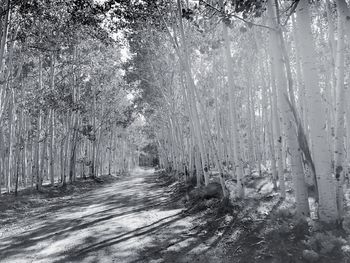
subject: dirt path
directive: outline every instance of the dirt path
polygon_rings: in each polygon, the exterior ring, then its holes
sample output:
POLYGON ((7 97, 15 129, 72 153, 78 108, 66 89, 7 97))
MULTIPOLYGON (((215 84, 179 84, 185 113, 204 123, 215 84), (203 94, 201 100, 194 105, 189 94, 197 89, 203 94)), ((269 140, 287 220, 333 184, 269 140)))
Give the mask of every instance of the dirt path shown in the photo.
POLYGON ((20 263, 25 262, 47 263, 54 262, 188 262, 192 252, 195 254, 208 247, 202 242, 207 240, 206 233, 196 231, 196 217, 183 214, 183 208, 175 205, 168 188, 160 185, 152 170, 140 170, 132 172, 132 175, 114 183, 77 196, 70 197, 61 204, 49 208, 41 207, 25 216, 20 216, 11 224, 0 228, 0 262, 20 263))

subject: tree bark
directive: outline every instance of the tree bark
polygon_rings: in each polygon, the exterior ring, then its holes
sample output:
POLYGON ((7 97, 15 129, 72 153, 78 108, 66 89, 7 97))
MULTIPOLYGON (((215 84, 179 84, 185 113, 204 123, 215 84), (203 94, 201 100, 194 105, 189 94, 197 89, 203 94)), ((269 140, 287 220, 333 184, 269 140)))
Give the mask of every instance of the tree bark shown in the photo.
POLYGON ((338 217, 335 190, 334 179, 332 178, 331 159, 330 149, 325 141, 327 141, 326 122, 325 116, 326 114, 325 108, 322 101, 319 85, 319 78, 316 65, 316 54, 311 29, 309 9, 309 5, 307 0, 301 0, 298 5, 297 10, 297 23, 300 39, 304 39, 300 44, 300 48, 302 60, 302 66, 308 104, 309 106, 309 120, 313 159, 315 167, 319 196, 319 216, 321 221, 328 222, 334 222, 338 217))
POLYGON ((338 36, 336 56, 336 88, 337 92, 336 105, 336 120, 335 143, 334 151, 335 169, 335 174, 337 185, 336 191, 337 199, 338 216, 340 220, 344 213, 344 174, 345 170, 344 163, 345 156, 344 147, 345 139, 344 141, 345 129, 345 100, 346 94, 344 84, 344 47, 345 49, 344 40, 344 25, 346 17, 345 10, 346 6, 346 2, 343 0, 337 0, 338 22, 338 28, 337 32, 338 36))

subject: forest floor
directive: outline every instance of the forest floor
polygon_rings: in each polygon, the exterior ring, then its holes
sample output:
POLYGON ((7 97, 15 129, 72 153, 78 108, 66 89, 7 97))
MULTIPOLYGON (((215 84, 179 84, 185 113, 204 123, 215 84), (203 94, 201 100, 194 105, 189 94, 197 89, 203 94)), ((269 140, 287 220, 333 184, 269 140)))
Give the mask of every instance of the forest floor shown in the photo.
MULTIPOLYGON (((169 176, 162 176, 151 169, 139 169, 124 177, 105 177, 102 185, 90 180, 78 182, 64 189, 46 189, 40 194, 30 191, 21 191, 17 197, 10 195, 1 195, 0 206, 0 262, 16 263, 29 262, 41 263, 58 262, 121 262, 149 262, 153 263, 170 262, 306 262, 301 255, 305 247, 296 234, 296 230, 291 234, 289 225, 279 224, 277 211, 284 211, 288 210, 288 205, 282 204, 277 195, 271 194, 256 194, 254 188, 248 189, 253 197, 242 201, 226 210, 218 198, 184 205, 184 193, 179 184, 171 181, 169 176)), ((341 262, 338 257, 333 260, 328 257, 325 262, 341 262)), ((310 262, 315 259, 320 260, 311 255, 310 262)), ((282 216, 289 217, 283 212, 282 216)))

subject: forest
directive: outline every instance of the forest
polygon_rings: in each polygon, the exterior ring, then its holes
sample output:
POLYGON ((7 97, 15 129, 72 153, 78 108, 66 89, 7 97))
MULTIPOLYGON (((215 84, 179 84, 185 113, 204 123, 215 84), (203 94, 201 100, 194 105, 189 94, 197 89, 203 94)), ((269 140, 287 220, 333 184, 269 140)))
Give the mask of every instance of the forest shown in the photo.
POLYGON ((350 2, 346 0, 22 0, 0 0, 0 262, 248 262, 350 262, 350 92, 349 88, 350 71, 346 70, 350 64, 350 2))

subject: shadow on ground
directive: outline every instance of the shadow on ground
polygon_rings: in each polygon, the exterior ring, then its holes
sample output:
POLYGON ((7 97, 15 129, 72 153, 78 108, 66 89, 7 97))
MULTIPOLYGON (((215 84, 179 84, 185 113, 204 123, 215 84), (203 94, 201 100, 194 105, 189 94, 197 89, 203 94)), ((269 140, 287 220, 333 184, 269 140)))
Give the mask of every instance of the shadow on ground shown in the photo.
POLYGON ((174 197, 164 184, 152 170, 136 170, 129 176, 111 184, 83 193, 78 196, 74 195, 62 196, 46 205, 44 201, 40 207, 35 206, 22 210, 23 214, 19 216, 9 210, 0 214, 1 225, 0 232, 0 262, 112 262, 130 262, 139 258, 138 251, 159 237, 156 235, 165 229, 174 236, 181 234, 189 225, 189 221, 178 222, 186 217, 177 203, 178 199, 174 197))
MULTIPOLYGON (((134 171, 131 175, 106 185, 74 195, 66 195, 54 198, 47 204, 43 203, 41 207, 36 206, 25 209, 20 217, 15 214, 6 214, 7 221, 0 229, 0 262, 40 262, 44 263, 55 262, 59 263, 74 262, 185 262, 197 261, 204 262, 224 262, 227 258, 233 259, 227 253, 234 253, 233 248, 243 242, 256 242, 247 239, 247 235, 253 236, 260 229, 259 220, 254 219, 250 222, 244 221, 248 217, 254 215, 262 200, 252 202, 254 204, 244 204, 250 210, 240 210, 244 206, 233 208, 232 213, 220 215, 210 212, 214 209, 193 213, 185 211, 179 196, 174 195, 170 183, 167 178, 161 177, 151 169, 145 170, 140 169, 134 171), (13 223, 8 223, 11 218, 13 223)), ((216 205, 215 201, 207 201, 212 203, 212 207, 216 205)), ((277 204, 267 210, 276 209, 277 204)))

